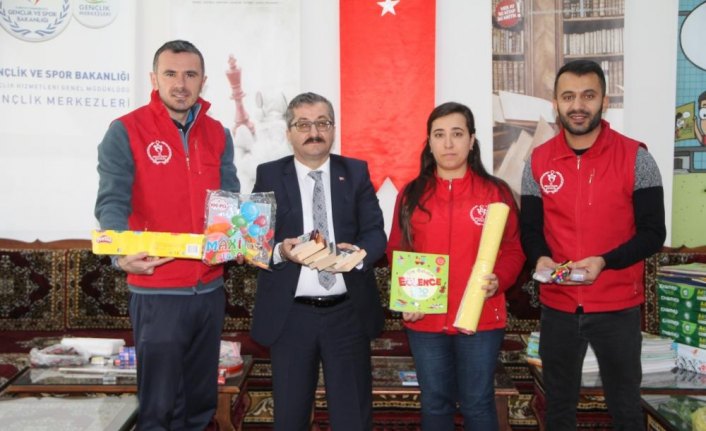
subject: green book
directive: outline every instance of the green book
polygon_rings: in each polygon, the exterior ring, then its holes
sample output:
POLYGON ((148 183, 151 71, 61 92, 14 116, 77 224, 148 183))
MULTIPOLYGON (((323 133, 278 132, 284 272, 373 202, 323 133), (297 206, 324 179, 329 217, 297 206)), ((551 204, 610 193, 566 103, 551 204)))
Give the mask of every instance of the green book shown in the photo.
POLYGON ((443 314, 447 312, 448 289, 448 271, 449 259, 448 255, 394 251, 391 271, 390 298, 390 310, 405 312, 421 312, 429 314, 443 314))

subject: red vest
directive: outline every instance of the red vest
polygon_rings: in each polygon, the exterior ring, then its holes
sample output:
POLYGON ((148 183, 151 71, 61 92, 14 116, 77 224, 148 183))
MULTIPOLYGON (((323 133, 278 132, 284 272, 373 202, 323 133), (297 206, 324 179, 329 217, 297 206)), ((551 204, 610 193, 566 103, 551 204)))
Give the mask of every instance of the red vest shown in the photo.
MULTIPOLYGON (((221 157, 225 147, 225 130, 219 122, 205 115, 211 104, 201 99, 196 102, 202 106, 191 126, 188 136, 188 155, 185 150, 181 134, 161 101, 157 92, 153 90, 150 103, 120 118, 127 131, 135 167, 131 204, 132 208, 128 221, 130 230, 181 233, 203 233, 204 228, 206 189, 219 189, 221 184, 220 173, 221 157)), ((141 287, 191 287, 200 282, 209 282, 222 275, 222 266, 210 267, 198 260, 177 259, 154 269, 154 274, 149 276, 128 274, 128 284, 141 287)))
MULTIPOLYGON (((473 173, 469 168, 465 176, 450 182, 436 177, 436 188, 423 203, 432 216, 416 208, 412 215, 411 223, 415 252, 449 254, 448 305, 446 314, 428 314, 418 322, 405 322, 405 326, 417 331, 432 332, 459 333, 453 325, 477 254, 488 205, 494 202, 502 202, 506 200, 497 187, 473 173)), ((478 325, 479 332, 506 327, 507 314, 504 291, 514 284, 525 260, 520 244, 517 213, 514 207, 509 216, 494 271, 499 278, 501 290, 494 296, 485 300, 478 325)), ((402 193, 399 193, 388 247, 390 262, 393 249, 400 249, 401 231, 398 221, 402 193)))
MULTIPOLYGON (((531 162, 532 175, 539 185, 542 195, 544 215, 544 233, 554 261, 578 260, 586 257, 602 255, 629 240, 636 232, 632 199, 635 183, 635 163, 638 149, 641 144, 612 130, 607 122, 602 121, 602 129, 593 146, 580 156, 576 155, 568 145, 562 132, 533 151, 531 162)), ((573 313, 580 304, 586 312, 596 312, 620 310, 641 304, 644 300, 643 261, 621 270, 604 269, 596 281, 589 286, 574 286, 542 285, 540 291, 541 302, 549 307, 573 313)))

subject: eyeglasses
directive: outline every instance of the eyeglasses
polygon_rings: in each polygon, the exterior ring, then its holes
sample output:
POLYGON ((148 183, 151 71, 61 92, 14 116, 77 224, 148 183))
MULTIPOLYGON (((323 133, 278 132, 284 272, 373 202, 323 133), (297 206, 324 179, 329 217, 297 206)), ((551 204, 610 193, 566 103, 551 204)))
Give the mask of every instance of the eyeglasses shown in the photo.
POLYGON ((311 130, 312 125, 316 127, 317 131, 322 132, 329 131, 334 124, 331 120, 326 120, 308 121, 302 120, 295 123, 290 124, 290 127, 294 127, 299 132, 306 133, 311 130))

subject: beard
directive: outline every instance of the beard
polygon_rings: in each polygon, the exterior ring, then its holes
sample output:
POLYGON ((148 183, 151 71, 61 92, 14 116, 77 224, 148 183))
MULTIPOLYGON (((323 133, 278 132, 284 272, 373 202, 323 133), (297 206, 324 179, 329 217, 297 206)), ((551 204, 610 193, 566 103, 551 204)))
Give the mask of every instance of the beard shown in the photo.
POLYGON ((590 116, 590 113, 586 111, 568 111, 566 115, 559 113, 559 120, 564 129, 573 135, 579 136, 588 134, 597 128, 600 124, 603 112, 599 111, 591 117, 590 117, 587 125, 582 127, 574 127, 571 122, 570 116, 574 114, 582 114, 588 116, 590 116))

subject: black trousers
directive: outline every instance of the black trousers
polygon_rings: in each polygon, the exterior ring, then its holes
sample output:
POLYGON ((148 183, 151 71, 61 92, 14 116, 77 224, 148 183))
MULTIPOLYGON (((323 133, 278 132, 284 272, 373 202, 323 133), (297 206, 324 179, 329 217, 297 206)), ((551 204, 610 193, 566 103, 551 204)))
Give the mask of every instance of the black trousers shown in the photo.
POLYGON ((165 295, 131 294, 129 311, 136 345, 138 398, 139 404, 137 429, 141 431, 164 430, 184 430, 203 431, 213 416, 217 406, 217 371, 220 349, 220 342, 225 312, 225 293, 223 288, 205 294, 191 295, 165 295))
POLYGON ((365 333, 349 299, 342 303, 329 308, 317 308, 310 305, 294 303, 283 332, 270 349, 272 363, 275 431, 308 431, 319 373, 319 365, 321 362, 325 382, 328 412, 332 428, 337 431, 359 431, 372 429, 372 382, 370 352, 370 340, 365 333))
POLYGON ((580 390, 583 361, 589 342, 596 355, 599 365, 602 385, 609 412, 616 430, 645 430, 640 398, 642 335, 640 329, 640 308, 636 307, 614 312, 578 314, 567 313, 542 306, 539 353, 541 357, 547 405, 546 431, 576 430, 576 410, 580 390))

